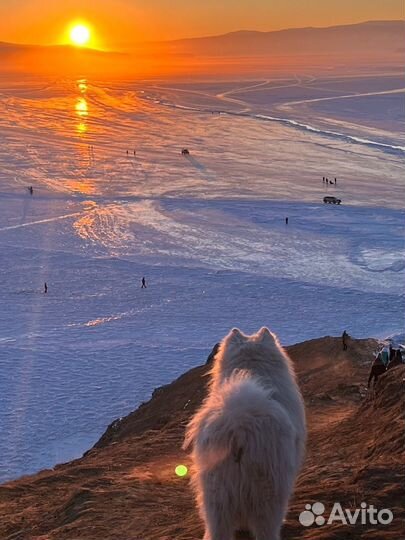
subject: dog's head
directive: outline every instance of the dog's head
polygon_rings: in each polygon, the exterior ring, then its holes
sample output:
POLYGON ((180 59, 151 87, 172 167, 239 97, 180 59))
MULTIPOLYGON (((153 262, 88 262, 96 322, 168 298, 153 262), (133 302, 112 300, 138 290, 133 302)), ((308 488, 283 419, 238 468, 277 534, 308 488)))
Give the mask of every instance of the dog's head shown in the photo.
POLYGON ((248 336, 235 327, 222 341, 215 357, 214 367, 212 371, 213 379, 218 378, 222 379, 230 376, 234 370, 252 369, 256 366, 265 367, 277 363, 283 363, 283 351, 277 340, 277 337, 264 326, 256 333, 248 336))
POLYGON ((226 335, 221 344, 221 351, 231 353, 246 348, 252 349, 256 348, 275 347, 277 337, 269 331, 267 327, 262 327, 257 333, 250 335, 246 335, 237 328, 233 328, 227 336, 226 335))

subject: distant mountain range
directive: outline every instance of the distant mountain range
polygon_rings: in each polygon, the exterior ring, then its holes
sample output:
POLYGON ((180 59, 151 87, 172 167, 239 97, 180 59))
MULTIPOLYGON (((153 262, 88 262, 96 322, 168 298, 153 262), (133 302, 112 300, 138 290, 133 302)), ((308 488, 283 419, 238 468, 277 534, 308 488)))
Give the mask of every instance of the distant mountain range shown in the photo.
POLYGON ((44 45, 19 44, 4 42, 0 42, 0 56, 1 60, 12 59, 16 59, 22 55, 29 54, 38 58, 56 58, 60 57, 67 58, 82 58, 86 57, 91 58, 116 57, 121 58, 126 55, 123 53, 112 51, 104 51, 88 48, 79 48, 68 45, 44 45))
POLYGON ((52 73, 72 75, 73 74, 79 75, 96 74, 108 69, 109 65, 120 66, 123 70, 128 60, 128 55, 123 53, 115 52, 108 52, 86 48, 79 48, 67 45, 42 46, 38 45, 14 44, 12 43, 0 42, 0 72, 39 73, 52 73))
POLYGON ((303 62, 307 58, 321 57, 332 63, 339 57, 340 62, 360 62, 367 58, 370 63, 386 61, 392 64, 403 64, 404 60, 405 21, 371 21, 362 23, 324 28, 301 28, 267 32, 251 31, 239 31, 216 36, 137 44, 129 53, 112 52, 66 46, 50 46, 24 45, 0 42, 0 72, 36 72, 90 75, 99 74, 106 74, 111 71, 125 73, 172 72, 177 69, 183 71, 213 61, 218 70, 218 59, 222 58, 225 63, 233 58, 238 59, 238 69, 241 65, 241 59, 255 58, 258 62, 285 57, 298 63, 303 62))
POLYGON ((370 21, 362 23, 318 28, 313 27, 288 29, 268 32, 252 31, 239 31, 216 36, 184 39, 160 43, 160 46, 174 52, 179 52, 213 56, 233 56, 244 55, 248 56, 267 55, 290 55, 323 54, 331 53, 338 54, 381 54, 391 54, 404 50, 405 36, 405 21, 393 20, 395 21, 370 21))

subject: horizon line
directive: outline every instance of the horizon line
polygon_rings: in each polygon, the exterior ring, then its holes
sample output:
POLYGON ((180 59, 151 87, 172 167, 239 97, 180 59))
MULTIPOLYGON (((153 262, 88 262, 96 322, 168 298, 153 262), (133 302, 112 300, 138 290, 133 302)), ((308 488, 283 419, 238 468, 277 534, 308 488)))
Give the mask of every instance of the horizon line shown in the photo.
POLYGON ((342 24, 334 24, 326 26, 305 26, 289 27, 271 30, 240 29, 227 31, 222 33, 184 37, 162 40, 153 40, 133 42, 132 44, 118 45, 122 50, 100 48, 81 46, 77 46, 70 43, 53 43, 45 44, 8 41, 4 41, 0 39, 0 45, 12 46, 53 48, 62 47, 67 47, 74 50, 79 50, 98 52, 122 54, 129 51, 131 47, 142 45, 160 44, 199 39, 205 39, 222 37, 240 33, 249 33, 264 34, 279 33, 289 31, 310 30, 308 29, 317 30, 353 26, 374 23, 405 23, 405 19, 372 19, 342 24), (124 47, 128 48, 125 51, 124 47))

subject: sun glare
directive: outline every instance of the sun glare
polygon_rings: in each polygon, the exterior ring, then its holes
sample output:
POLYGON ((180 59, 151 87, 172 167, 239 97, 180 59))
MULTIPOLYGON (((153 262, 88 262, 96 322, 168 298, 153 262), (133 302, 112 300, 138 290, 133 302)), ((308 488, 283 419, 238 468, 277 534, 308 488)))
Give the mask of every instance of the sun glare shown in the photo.
POLYGON ((83 24, 74 25, 70 31, 70 39, 73 44, 77 46, 84 46, 90 41, 91 33, 89 27, 83 24))

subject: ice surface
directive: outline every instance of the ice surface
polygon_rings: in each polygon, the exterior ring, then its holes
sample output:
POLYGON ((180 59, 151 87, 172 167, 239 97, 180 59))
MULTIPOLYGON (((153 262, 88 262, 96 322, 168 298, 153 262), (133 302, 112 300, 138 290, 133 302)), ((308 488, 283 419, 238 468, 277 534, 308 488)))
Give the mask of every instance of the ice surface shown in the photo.
POLYGON ((191 85, 177 84, 175 89, 162 84, 148 90, 147 95, 157 102, 185 106, 192 109, 207 109, 220 110, 279 122, 308 130, 320 130, 333 138, 349 136, 352 142, 360 139, 367 141, 405 150, 405 138, 403 126, 405 115, 405 92, 403 77, 395 73, 384 73, 374 77, 364 73, 358 75, 321 77, 296 75, 290 79, 278 80, 251 81, 250 86, 244 81, 239 83, 235 82, 233 88, 226 87, 222 90, 218 85, 216 94, 213 85, 191 85))
MULTIPOLYGON (((346 330, 352 335, 384 337, 403 332, 404 227, 403 152, 394 150, 395 132, 384 147, 307 129, 277 121, 265 122, 255 108, 246 113, 229 84, 191 85, 175 90, 175 83, 165 83, 164 98, 158 85, 120 82, 109 85, 89 81, 25 82, 2 83, 0 89, 0 255, 2 279, 0 325, 0 481, 77 457, 97 440, 109 422, 133 409, 149 397, 153 389, 205 360, 213 344, 235 325, 250 333, 267 324, 288 344, 346 330), (344 201, 340 206, 322 204, 324 194, 338 195, 344 201), (212 114, 210 107, 226 106, 229 114, 212 114), (337 177, 337 185, 324 185, 321 176, 337 177), (140 277, 146 276, 148 289, 140 290, 140 277), (190 157, 180 156, 183 147, 190 148, 190 157), (48 295, 42 293, 45 280, 49 287, 48 295), (33 197, 26 189, 33 185, 33 197)), ((312 116, 299 121, 312 127, 312 116)), ((281 86, 276 82, 266 81, 267 86, 281 86)), ((387 89, 379 82, 377 91, 387 89)), ((366 137, 374 143, 371 130, 366 137)))

